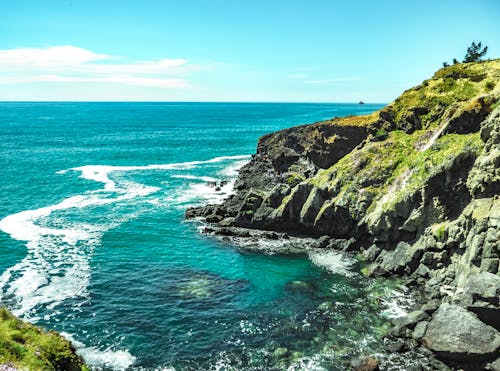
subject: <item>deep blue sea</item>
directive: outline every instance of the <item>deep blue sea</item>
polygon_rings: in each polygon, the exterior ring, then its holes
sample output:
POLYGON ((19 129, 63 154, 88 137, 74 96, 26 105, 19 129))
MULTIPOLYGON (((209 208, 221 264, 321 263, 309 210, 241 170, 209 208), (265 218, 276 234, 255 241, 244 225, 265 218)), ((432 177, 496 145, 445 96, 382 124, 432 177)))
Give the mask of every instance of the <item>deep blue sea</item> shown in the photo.
POLYGON ((247 252, 225 241, 201 234, 199 222, 185 221, 183 215, 187 207, 221 200, 231 192, 231 182, 218 193, 206 183, 212 180, 234 180, 238 170, 255 151, 258 138, 263 134, 284 128, 338 116, 368 113, 378 109, 381 105, 331 104, 170 103, 0 103, 0 303, 21 317, 39 325, 59 331, 74 342, 79 352, 93 369, 175 369, 179 370, 306 369, 344 369, 346 360, 356 354, 376 350, 386 322, 385 286, 362 277, 355 262, 331 252, 319 252, 315 255, 282 255, 247 252))

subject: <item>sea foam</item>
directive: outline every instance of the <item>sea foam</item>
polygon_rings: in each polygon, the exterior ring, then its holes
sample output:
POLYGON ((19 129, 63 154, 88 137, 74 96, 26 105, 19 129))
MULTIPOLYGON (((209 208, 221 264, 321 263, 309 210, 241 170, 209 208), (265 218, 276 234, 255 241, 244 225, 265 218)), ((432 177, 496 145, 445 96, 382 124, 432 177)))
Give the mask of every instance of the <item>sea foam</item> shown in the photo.
POLYGON ((312 249, 308 251, 308 255, 311 261, 316 265, 327 269, 330 273, 339 274, 346 276, 350 276, 354 274, 352 270, 353 261, 349 258, 343 254, 335 251, 326 251, 322 249, 312 249))
POLYGON ((75 339, 71 334, 64 332, 60 333, 75 346, 77 354, 83 357, 86 363, 93 365, 95 367, 104 367, 116 370, 124 370, 131 366, 137 359, 127 350, 116 350, 111 347, 107 347, 106 349, 102 350, 92 346, 87 346, 83 343, 75 339))
MULTIPOLYGON (((137 199, 147 202, 155 201, 146 197, 159 192, 160 188, 145 185, 120 178, 114 180, 111 174, 115 172, 126 172, 158 170, 187 170, 207 164, 230 162, 219 176, 234 175, 235 162, 239 164, 248 161, 249 156, 223 156, 204 161, 136 166, 87 165, 57 172, 64 175, 71 171, 81 172, 79 177, 104 184, 103 188, 68 197, 56 204, 36 209, 23 211, 7 216, 0 221, 0 229, 12 238, 26 243, 27 253, 24 259, 3 272, 0 278, 0 298, 10 305, 13 313, 35 322, 39 321, 38 308, 44 308, 44 319, 48 320, 57 313, 56 307, 66 299, 76 299, 75 309, 88 298, 87 288, 91 278, 90 258, 105 232, 134 217, 126 207, 132 200, 137 199), (82 210, 98 207, 105 207, 108 205, 123 205, 129 215, 116 215, 115 206, 109 216, 99 216, 99 223, 92 219, 92 211, 86 214, 89 220, 76 222, 71 216, 75 213, 81 217, 82 210)), ((181 175, 171 174, 189 181, 180 188, 168 206, 185 205, 195 202, 219 202, 232 192, 234 179, 217 190, 205 184, 218 178, 200 177, 191 174, 181 175)), ((126 351, 116 351, 109 348, 102 350, 77 343, 79 351, 89 364, 121 369, 129 367, 136 359, 126 351)))

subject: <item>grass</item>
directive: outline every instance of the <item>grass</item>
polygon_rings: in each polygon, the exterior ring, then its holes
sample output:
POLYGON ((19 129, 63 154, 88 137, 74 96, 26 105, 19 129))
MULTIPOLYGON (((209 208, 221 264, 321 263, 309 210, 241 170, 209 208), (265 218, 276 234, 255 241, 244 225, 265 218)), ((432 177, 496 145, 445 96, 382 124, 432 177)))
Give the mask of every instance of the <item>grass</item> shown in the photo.
MULTIPOLYGON (((404 184, 393 189, 382 210, 391 209, 399 201, 420 189, 432 173, 463 152, 470 151, 477 153, 482 149, 483 144, 478 133, 464 135, 454 134, 445 135, 437 140, 434 145, 424 151, 419 151, 419 146, 428 139, 428 132, 421 130, 408 135, 402 131, 392 131, 385 141, 368 143, 360 149, 355 150, 343 158, 329 169, 320 172, 308 181, 318 187, 326 188, 333 196, 333 203, 356 205, 362 197, 377 201, 390 190, 391 185, 405 177, 404 184)), ((376 202, 372 202, 368 207, 367 212, 374 210, 376 202)))
POLYGON ((4 308, 0 308, 0 364, 8 364, 20 369, 35 370, 88 370, 81 358, 75 354, 70 342, 65 339, 60 335, 53 331, 45 331, 23 321, 13 316, 4 308))
MULTIPOLYGON (((393 102, 381 110, 368 115, 337 118, 321 123, 322 125, 353 126, 366 126, 370 135, 365 143, 353 150, 328 169, 320 170, 314 177, 304 180, 291 172, 287 178, 287 183, 293 187, 298 183, 304 181, 325 191, 328 201, 321 207, 317 216, 321 215, 329 204, 348 207, 354 220, 358 220, 365 214, 370 214, 369 219, 380 217, 381 213, 392 209, 401 201, 406 199, 420 189, 434 172, 438 172, 452 160, 464 153, 473 153, 477 155, 483 146, 478 133, 464 134, 444 134, 428 149, 422 150, 424 144, 428 142, 435 131, 448 120, 466 113, 473 116, 483 109, 491 110, 500 103, 500 59, 476 63, 458 64, 441 69, 431 78, 414 88, 407 90, 393 102)), ((317 135, 318 123, 304 129, 313 144, 317 135)), ((296 186, 289 195, 284 198, 276 212, 281 213, 293 196, 296 186)))

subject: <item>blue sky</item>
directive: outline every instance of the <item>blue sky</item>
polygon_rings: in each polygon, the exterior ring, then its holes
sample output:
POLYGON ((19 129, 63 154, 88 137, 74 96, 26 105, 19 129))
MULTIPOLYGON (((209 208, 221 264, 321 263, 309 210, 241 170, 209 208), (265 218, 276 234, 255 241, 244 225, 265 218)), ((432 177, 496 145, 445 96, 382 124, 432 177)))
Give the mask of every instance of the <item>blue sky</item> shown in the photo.
POLYGON ((211 101, 342 102, 389 102, 406 89, 429 77, 445 60, 462 59, 469 44, 475 40, 489 45, 489 58, 500 58, 500 0, 382 1, 256 0, 250 1, 85 0, 0 0, 0 100, 211 101))

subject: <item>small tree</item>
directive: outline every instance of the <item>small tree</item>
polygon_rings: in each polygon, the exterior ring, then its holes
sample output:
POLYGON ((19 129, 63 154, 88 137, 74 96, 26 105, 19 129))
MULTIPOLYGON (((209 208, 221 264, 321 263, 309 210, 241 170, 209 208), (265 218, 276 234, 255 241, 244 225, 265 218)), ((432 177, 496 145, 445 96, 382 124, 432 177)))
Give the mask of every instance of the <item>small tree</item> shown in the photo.
POLYGON ((446 61, 442 63, 443 67, 448 67, 449 65, 446 61))
POLYGON ((476 44, 475 42, 472 42, 471 46, 467 49, 467 53, 465 56, 464 63, 475 62, 480 61, 481 59, 487 52, 488 47, 486 45, 483 49, 482 47, 482 43, 480 42, 476 44))

